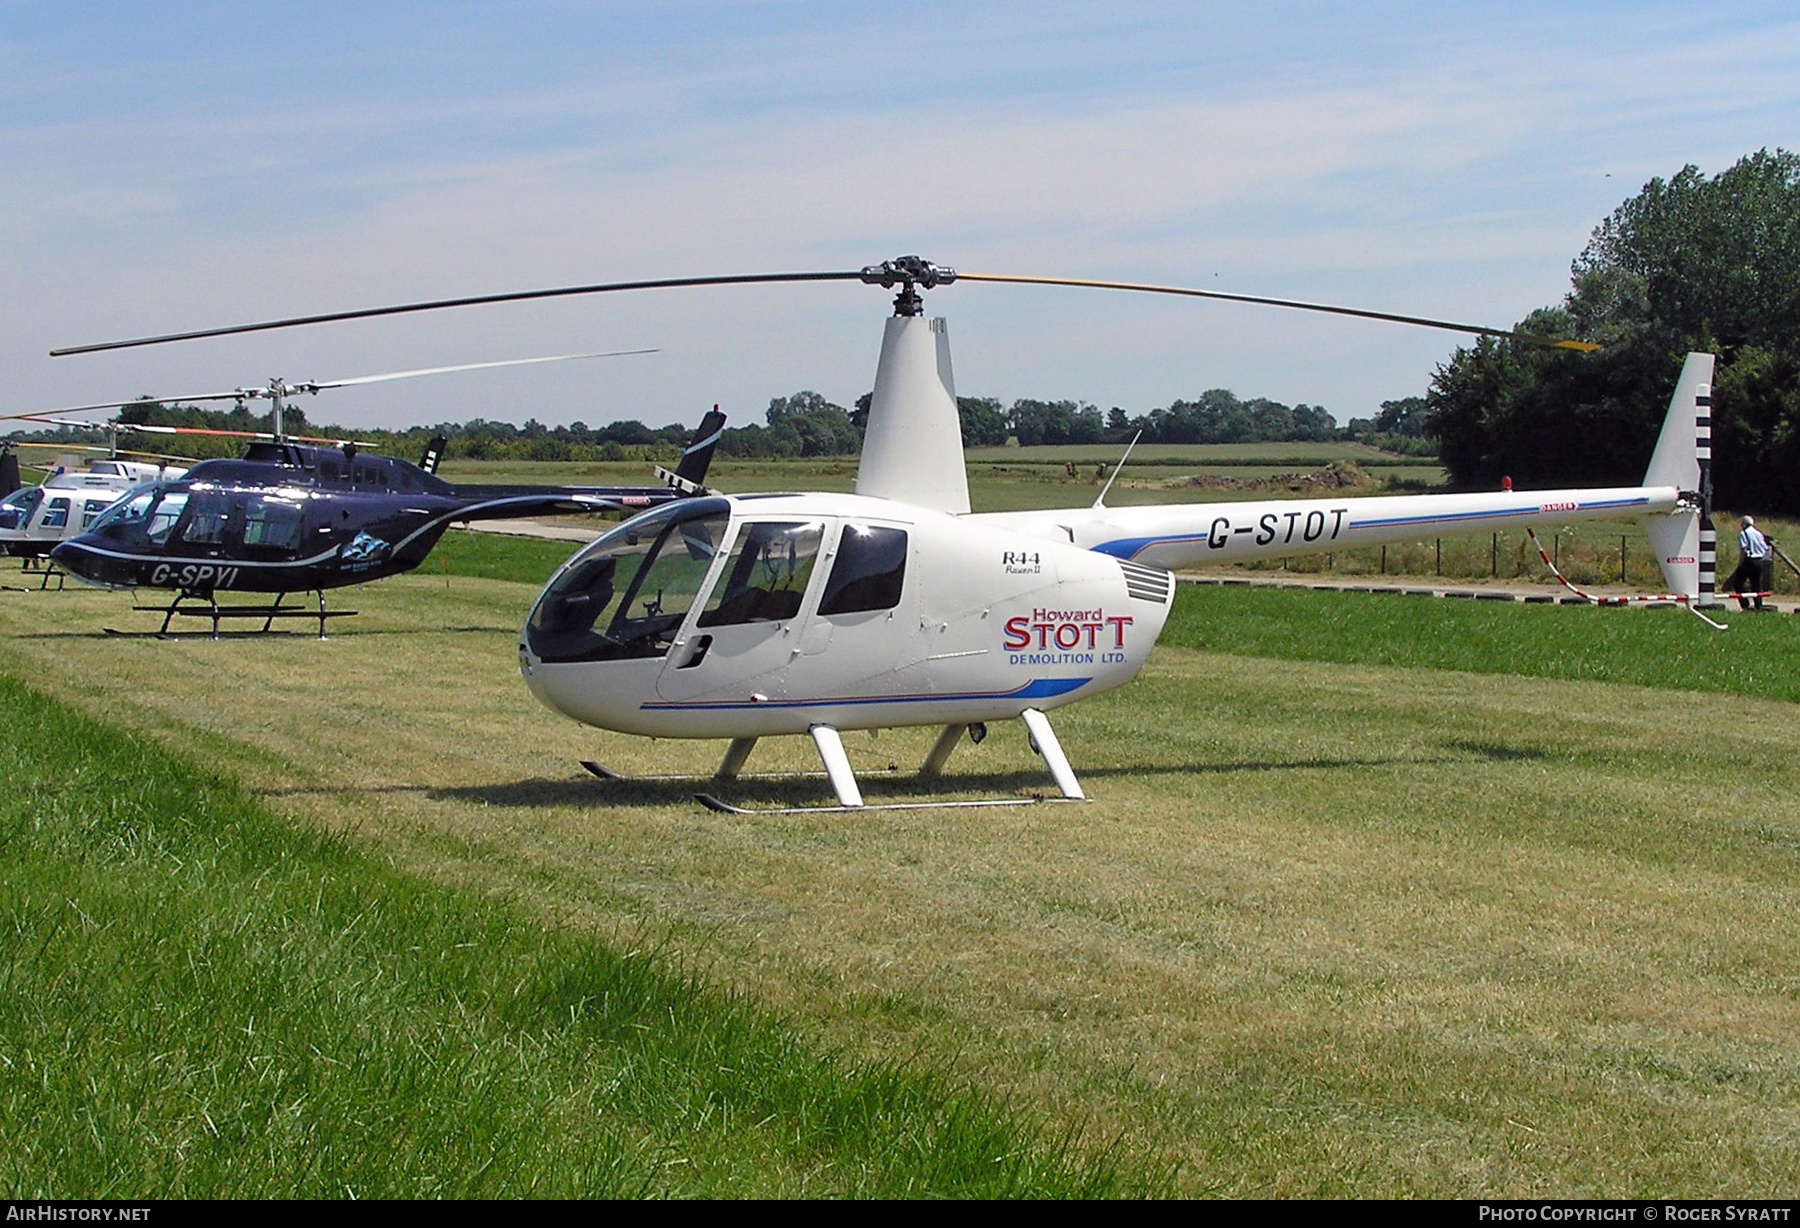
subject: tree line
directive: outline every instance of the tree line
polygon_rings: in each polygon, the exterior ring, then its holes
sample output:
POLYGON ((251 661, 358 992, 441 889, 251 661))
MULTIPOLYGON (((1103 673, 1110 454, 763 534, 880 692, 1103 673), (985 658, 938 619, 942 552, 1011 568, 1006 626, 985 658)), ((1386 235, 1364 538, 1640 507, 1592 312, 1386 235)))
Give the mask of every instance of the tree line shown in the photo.
MULTIPOLYGON (((1425 438, 1422 398, 1386 402, 1372 419, 1354 419, 1343 429, 1324 408, 1303 404, 1291 407, 1265 398, 1241 399, 1228 390, 1215 389, 1135 417, 1115 406, 1107 412, 1082 401, 1020 399, 1007 406, 995 398, 961 396, 957 399, 964 446, 1087 444, 1123 445, 1141 431, 1143 442, 1167 444, 1361 440, 1395 451, 1427 455, 1432 446, 1425 438)), ((552 428, 532 418, 521 425, 486 419, 413 427, 402 431, 356 430, 310 423, 302 407, 284 406, 283 427, 291 435, 354 439, 366 447, 402 456, 420 453, 435 434, 445 436, 451 457, 486 460, 575 461, 664 460, 674 455, 690 436, 692 428, 675 422, 656 429, 632 418, 593 428, 580 421, 552 428)), ((762 422, 727 427, 722 436, 718 454, 735 458, 848 457, 860 452, 872 394, 865 394, 851 407, 839 406, 813 390, 771 399, 762 422)), ((273 418, 240 405, 228 411, 164 403, 147 396, 121 410, 120 422, 241 431, 269 431, 273 418)), ((185 436, 178 447, 197 459, 237 454, 236 439, 185 436)), ((93 442, 98 435, 65 429, 37 434, 43 438, 93 442)))
POLYGON ((1560 304, 1535 311, 1519 327, 1525 331, 1600 343, 1597 353, 1578 354, 1507 340, 1485 339, 1438 368, 1425 398, 1425 426, 1454 485, 1494 487, 1507 475, 1523 486, 1634 484, 1642 479, 1684 356, 1692 350, 1719 354, 1712 396, 1713 470, 1717 505, 1742 511, 1800 513, 1800 488, 1793 480, 1800 461, 1800 157, 1784 150, 1762 150, 1711 178, 1690 164, 1668 180, 1654 178, 1599 225, 1571 267, 1571 287, 1560 304))

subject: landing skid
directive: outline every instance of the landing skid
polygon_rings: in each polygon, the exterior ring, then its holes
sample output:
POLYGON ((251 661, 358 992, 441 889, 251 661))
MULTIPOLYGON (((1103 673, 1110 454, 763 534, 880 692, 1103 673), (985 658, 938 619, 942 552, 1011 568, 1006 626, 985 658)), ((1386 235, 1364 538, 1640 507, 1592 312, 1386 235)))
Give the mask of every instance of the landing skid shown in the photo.
MULTIPOLYGON (((737 814, 845 813, 859 811, 940 809, 1033 805, 1048 801, 1082 801, 1086 799, 1042 710, 1028 709, 1021 713, 1032 749, 1043 757, 1062 796, 952 801, 866 804, 836 728, 825 724, 813 725, 809 730, 839 804, 835 806, 768 807, 739 808, 710 793, 695 794, 697 800, 714 811, 737 814)), ((939 777, 949 756, 966 733, 977 744, 987 735, 985 724, 950 724, 942 730, 919 773, 928 780, 939 777)), ((742 769, 758 738, 734 738, 712 780, 791 778, 819 773, 743 775, 742 769)), ((702 778, 691 775, 669 775, 629 778, 592 760, 582 760, 583 768, 601 780, 691 781, 702 778)))
POLYGON ((921 802, 779 807, 741 807, 725 802, 711 794, 697 793, 694 798, 710 810, 737 815, 770 815, 864 813, 870 812, 1028 806, 1049 803, 1063 803, 1080 801, 1085 799, 1046 796, 1040 795, 1027 798, 956 800, 921 802))
MULTIPOLYGON (((20 572, 21 579, 35 575, 41 579, 36 591, 46 591, 52 579, 56 581, 56 591, 63 591, 65 587, 66 574, 58 565, 39 556, 22 556, 20 572)), ((34 591, 26 587, 10 585, 0 586, 6 591, 24 592, 34 591)))
MULTIPOLYGON (((211 639, 219 640, 221 620, 233 618, 262 618, 262 628, 247 634, 269 634, 276 619, 300 618, 318 621, 318 639, 326 639, 327 619, 354 616, 357 610, 328 610, 323 590, 314 590, 318 608, 314 610, 305 605, 284 605, 285 591, 277 594, 272 604, 264 606, 220 606, 215 593, 182 590, 167 607, 138 605, 132 608, 139 611, 164 613, 163 623, 154 635, 158 638, 171 638, 169 626, 176 615, 211 619, 211 639), (185 608, 183 602, 194 603, 185 608)), ((113 635, 132 634, 106 627, 106 633, 113 635)))
MULTIPOLYGON (((592 760, 579 760, 580 766, 598 779, 609 782, 632 783, 655 783, 715 781, 721 778, 717 774, 683 773, 632 775, 616 771, 592 760)), ((822 779, 827 775, 822 771, 808 772, 782 772, 742 773, 729 779, 745 780, 822 779)), ((887 771, 898 771, 896 767, 887 771)))

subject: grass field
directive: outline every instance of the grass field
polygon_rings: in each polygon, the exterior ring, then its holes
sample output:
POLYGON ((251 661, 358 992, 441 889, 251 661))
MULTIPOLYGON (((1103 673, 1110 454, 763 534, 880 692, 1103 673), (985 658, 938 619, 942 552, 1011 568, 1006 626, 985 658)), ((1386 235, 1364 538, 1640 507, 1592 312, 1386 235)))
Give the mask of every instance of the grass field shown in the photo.
POLYGON ((292 827, 215 774, 128 733, 77 716, 50 698, 0 677, 12 735, 0 756, 10 797, 0 822, 6 1007, 0 1010, 0 1187, 8 1198, 854 1196, 1060 1197, 1151 1193, 1158 1184, 1070 1152, 1067 1139, 912 1064, 843 1062, 807 1049, 780 1020, 683 974, 678 961, 613 948, 478 896, 398 873, 340 836, 292 827))
MULTIPOLYGON (((1352 461, 1382 481, 1407 483, 1407 490, 1442 484, 1443 470, 1429 461, 1398 457, 1355 444, 1162 445, 1137 451, 1107 497, 1112 506, 1204 499, 1223 500, 1286 495, 1285 484, 1273 491, 1194 490, 1185 483, 1203 474, 1264 481, 1283 475, 1313 473, 1335 462, 1352 461)), ((968 454, 972 506, 978 511, 1006 511, 1090 504, 1105 484, 1095 471, 1103 463, 1109 471, 1118 462, 1122 447, 974 448, 968 454), (1064 467, 1076 465, 1073 477, 1064 467)), ((853 457, 815 460, 716 460, 707 483, 727 493, 779 490, 851 491, 858 461, 853 457)), ((637 462, 556 463, 450 460, 445 461, 442 475, 453 482, 517 482, 583 484, 635 483, 649 480, 648 466, 637 462)))
MULTIPOLYGON (((1053 718, 1093 803, 986 811, 741 817, 703 811, 674 783, 603 787, 574 765, 588 756, 628 771, 711 770, 718 744, 638 741, 578 727, 535 706, 518 680, 512 640, 537 584, 457 573, 545 566, 499 553, 353 591, 338 602, 362 609, 323 643, 300 634, 265 641, 104 637, 99 626, 150 626, 121 594, 0 594, 0 668, 76 707, 238 780, 261 807, 412 884, 493 898, 517 924, 669 961, 709 992, 736 996, 848 1071, 899 1063, 1019 1116, 1050 1157, 1067 1131, 1102 1181, 1190 1194, 1356 1196, 1785 1196, 1800 1178, 1800 808, 1794 805, 1800 625, 1789 617, 1739 618, 1721 635, 1681 612, 1484 606, 1381 595, 1184 590, 1170 632, 1136 684, 1053 718)), ((947 785, 961 797, 1041 792, 1049 782, 1015 727, 953 757, 947 785)), ((911 796, 930 730, 846 738, 871 799, 911 796)), ((757 802, 827 800, 824 782, 744 782, 735 796, 757 802)), ((814 769, 810 748, 792 740, 759 746, 751 768, 814 769)), ((271 895, 267 919, 290 920, 292 895, 271 895)), ((15 933, 39 914, 13 907, 15 933)), ((43 814, 29 791, 14 806, 43 814)))

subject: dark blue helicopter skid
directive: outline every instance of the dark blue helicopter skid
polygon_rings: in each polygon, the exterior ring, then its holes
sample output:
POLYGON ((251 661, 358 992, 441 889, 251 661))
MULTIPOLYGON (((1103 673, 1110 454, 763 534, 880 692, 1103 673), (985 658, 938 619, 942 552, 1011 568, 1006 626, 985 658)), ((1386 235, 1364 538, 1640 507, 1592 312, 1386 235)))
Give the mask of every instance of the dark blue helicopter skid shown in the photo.
POLYGON ((165 615, 161 627, 154 633, 129 632, 110 627, 104 628, 106 634, 113 636, 141 635, 161 639, 175 638, 169 627, 176 616, 207 618, 211 620, 210 639, 221 639, 221 620, 236 618, 263 618, 262 627, 239 634, 270 634, 277 619, 293 619, 318 620, 318 639, 325 640, 328 619, 354 616, 359 612, 352 609, 328 609, 323 590, 316 590, 317 607, 284 604, 287 592, 279 592, 272 604, 265 606, 221 606, 213 595, 188 592, 179 592, 167 607, 135 605, 134 610, 141 612, 160 612, 165 615), (205 602, 204 607, 183 606, 183 602, 205 602))

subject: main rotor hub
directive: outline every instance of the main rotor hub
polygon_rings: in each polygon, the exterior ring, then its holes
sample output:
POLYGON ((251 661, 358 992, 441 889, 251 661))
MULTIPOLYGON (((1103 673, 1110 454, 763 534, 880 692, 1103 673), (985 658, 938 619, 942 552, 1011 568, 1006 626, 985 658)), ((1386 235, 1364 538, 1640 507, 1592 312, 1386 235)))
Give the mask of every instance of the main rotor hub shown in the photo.
POLYGON ((955 269, 937 265, 917 255, 908 255, 863 268, 860 278, 867 284, 880 285, 886 288, 902 287, 894 303, 896 316, 917 316, 922 314, 923 304, 918 291, 952 283, 956 278, 955 269))

